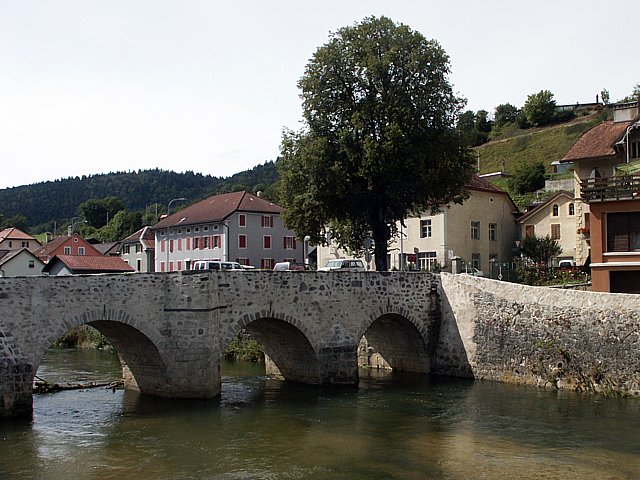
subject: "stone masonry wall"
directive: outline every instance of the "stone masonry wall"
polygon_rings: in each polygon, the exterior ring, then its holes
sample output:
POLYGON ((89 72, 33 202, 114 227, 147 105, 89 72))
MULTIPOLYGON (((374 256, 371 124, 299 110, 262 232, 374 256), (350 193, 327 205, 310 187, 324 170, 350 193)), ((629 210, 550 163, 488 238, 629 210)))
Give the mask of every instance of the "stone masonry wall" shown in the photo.
POLYGON ((442 274, 441 300, 443 307, 443 320, 434 370, 439 373, 471 376, 475 378, 537 385, 546 387, 615 394, 640 394, 640 296, 551 289, 542 287, 532 287, 485 279, 477 279, 462 275, 442 274))

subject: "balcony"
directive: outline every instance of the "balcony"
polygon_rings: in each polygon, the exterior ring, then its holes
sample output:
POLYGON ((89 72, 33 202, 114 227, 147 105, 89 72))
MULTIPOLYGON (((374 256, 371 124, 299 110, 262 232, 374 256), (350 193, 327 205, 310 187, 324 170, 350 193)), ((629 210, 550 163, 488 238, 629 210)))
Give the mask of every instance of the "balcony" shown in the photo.
POLYGON ((627 200, 640 200, 640 175, 621 175, 619 176, 604 178, 588 179, 581 182, 581 197, 583 201, 587 203, 608 201, 627 200))

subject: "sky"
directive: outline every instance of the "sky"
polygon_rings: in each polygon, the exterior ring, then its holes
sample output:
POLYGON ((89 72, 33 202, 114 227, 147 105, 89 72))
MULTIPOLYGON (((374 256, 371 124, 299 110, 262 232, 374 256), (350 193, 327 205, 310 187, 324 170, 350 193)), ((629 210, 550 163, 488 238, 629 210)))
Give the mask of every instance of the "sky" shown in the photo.
POLYGON ((368 17, 384 15, 438 41, 449 56, 452 70, 449 79, 456 93, 467 99, 467 109, 493 111, 496 106, 507 102, 520 108, 530 94, 549 89, 558 104, 589 103, 605 87, 614 101, 628 95, 640 81, 637 26, 640 10, 639 0, 540 0, 536 2, 439 0, 325 0, 321 2, 282 0, 174 0, 0 0, 0 189, 70 177, 115 172, 158 169, 226 177, 277 158, 283 129, 300 129, 302 112, 297 83, 314 52, 329 40, 330 33, 368 17))

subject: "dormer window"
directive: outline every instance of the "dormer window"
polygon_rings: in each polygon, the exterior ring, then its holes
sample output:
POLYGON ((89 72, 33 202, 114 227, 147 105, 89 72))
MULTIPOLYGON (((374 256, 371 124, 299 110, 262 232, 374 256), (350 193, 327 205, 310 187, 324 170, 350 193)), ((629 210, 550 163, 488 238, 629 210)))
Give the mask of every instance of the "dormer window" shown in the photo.
POLYGON ((555 218, 556 217, 559 215, 559 206, 556 204, 554 204, 552 208, 552 214, 555 218))

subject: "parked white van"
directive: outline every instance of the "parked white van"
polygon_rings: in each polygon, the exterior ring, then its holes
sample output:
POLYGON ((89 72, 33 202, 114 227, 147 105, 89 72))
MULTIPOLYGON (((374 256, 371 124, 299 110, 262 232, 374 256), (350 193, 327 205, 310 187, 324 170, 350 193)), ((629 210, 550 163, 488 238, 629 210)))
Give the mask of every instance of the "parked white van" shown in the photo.
POLYGON ((231 262, 215 260, 198 260, 193 263, 192 270, 217 270, 215 271, 224 270, 245 270, 242 265, 236 262, 231 262))

